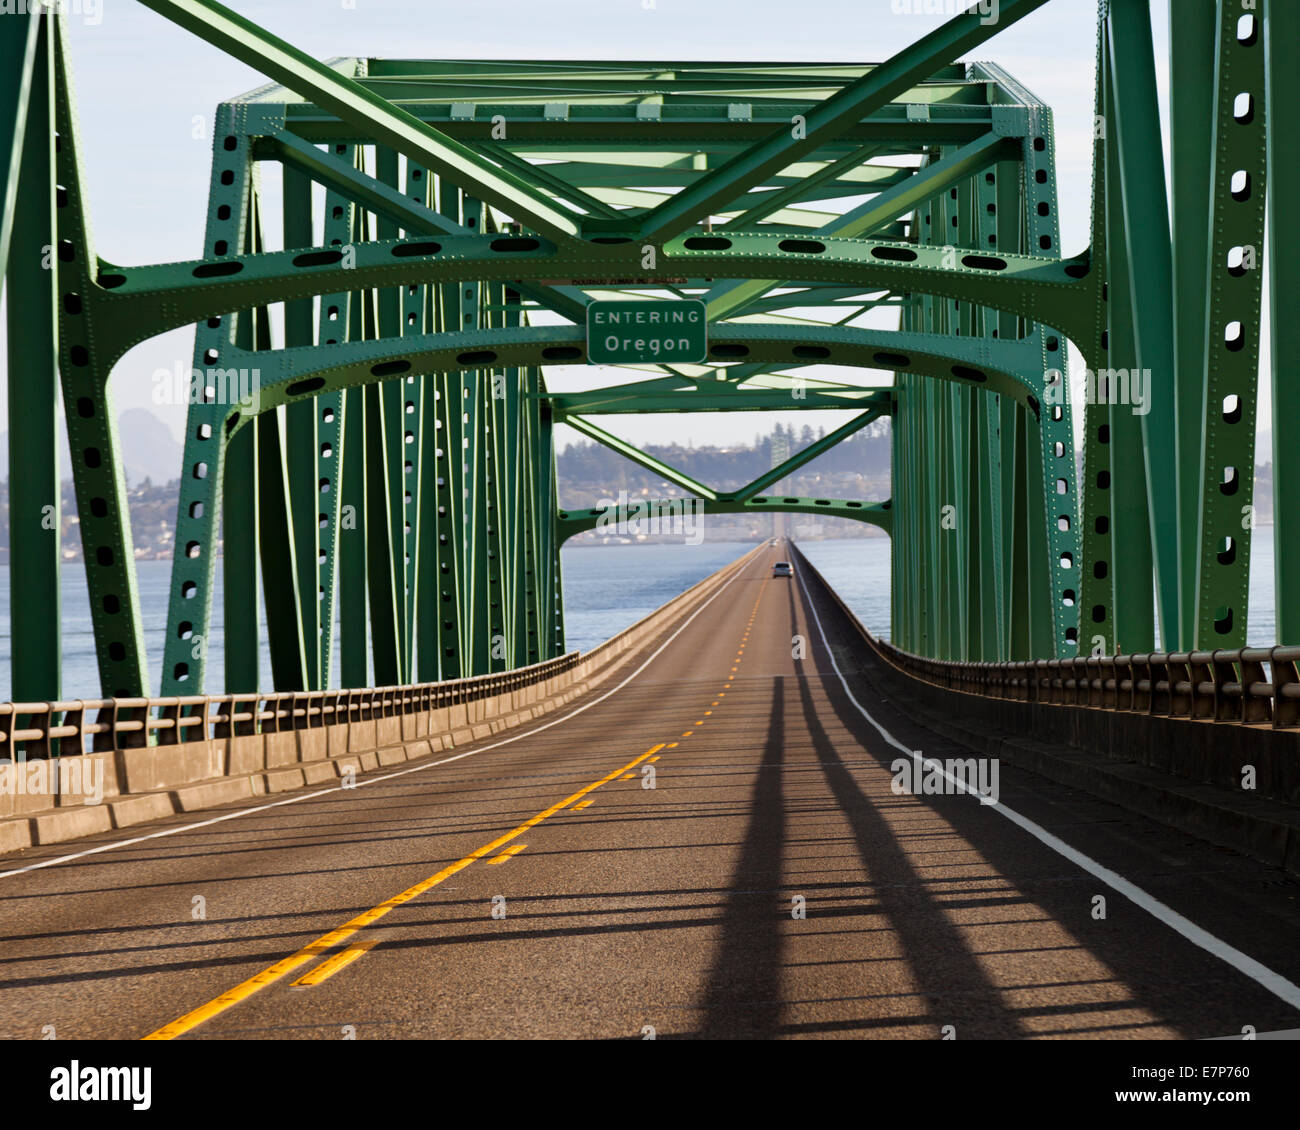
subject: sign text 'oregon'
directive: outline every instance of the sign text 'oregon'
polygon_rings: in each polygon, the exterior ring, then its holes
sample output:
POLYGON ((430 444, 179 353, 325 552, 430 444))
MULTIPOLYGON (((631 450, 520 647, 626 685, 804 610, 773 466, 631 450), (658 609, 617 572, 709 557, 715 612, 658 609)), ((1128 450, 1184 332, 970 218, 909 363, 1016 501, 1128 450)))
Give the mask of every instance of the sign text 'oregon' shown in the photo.
POLYGON ((678 300, 600 300, 591 302, 587 307, 588 361, 593 364, 619 364, 653 362, 701 363, 707 359, 707 316, 704 301, 696 299, 678 300))

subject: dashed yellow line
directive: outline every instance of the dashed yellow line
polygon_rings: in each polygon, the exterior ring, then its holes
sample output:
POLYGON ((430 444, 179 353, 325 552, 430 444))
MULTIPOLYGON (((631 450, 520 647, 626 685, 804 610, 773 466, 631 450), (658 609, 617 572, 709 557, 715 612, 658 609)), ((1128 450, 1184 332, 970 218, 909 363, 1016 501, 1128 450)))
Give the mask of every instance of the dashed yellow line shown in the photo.
POLYGON ((186 1033, 279 980, 292 971, 308 963, 396 908, 417 897, 481 858, 492 853, 518 836, 659 752, 664 747, 662 743, 652 747, 636 759, 534 816, 524 823, 422 881, 359 915, 218 997, 197 1008, 143 1038, 150 1040, 170 1040, 186 1033))
MULTIPOLYGON (((594 802, 588 798, 579 802, 573 806, 575 810, 581 810, 591 805, 594 802)), ((649 760, 657 760, 653 758, 649 760)))
POLYGON ((506 848, 495 857, 487 861, 489 865, 499 865, 507 861, 515 855, 524 850, 527 845, 523 844, 515 844, 506 848))
POLYGON ((378 943, 378 938, 356 943, 333 955, 301 977, 291 983, 291 987, 309 987, 319 984, 351 963, 362 956, 378 943))

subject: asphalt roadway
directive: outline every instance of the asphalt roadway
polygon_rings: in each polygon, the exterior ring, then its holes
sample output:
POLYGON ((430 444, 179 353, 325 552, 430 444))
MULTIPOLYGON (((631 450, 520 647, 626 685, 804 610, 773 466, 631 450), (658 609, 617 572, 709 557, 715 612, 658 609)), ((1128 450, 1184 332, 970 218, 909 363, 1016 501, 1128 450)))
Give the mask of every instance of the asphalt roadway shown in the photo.
POLYGON ((604 687, 551 717, 436 759, 363 775, 353 790, 314 788, 0 858, 0 1035, 10 1038, 334 1039, 473 1038, 1206 1038, 1300 1028, 1300 886, 1281 873, 1004 764, 998 805, 970 795, 897 795, 890 766, 904 747, 938 758, 967 756, 881 698, 847 646, 851 630, 824 596, 811 603, 805 576, 771 576, 784 547, 766 547, 619 690, 604 687))

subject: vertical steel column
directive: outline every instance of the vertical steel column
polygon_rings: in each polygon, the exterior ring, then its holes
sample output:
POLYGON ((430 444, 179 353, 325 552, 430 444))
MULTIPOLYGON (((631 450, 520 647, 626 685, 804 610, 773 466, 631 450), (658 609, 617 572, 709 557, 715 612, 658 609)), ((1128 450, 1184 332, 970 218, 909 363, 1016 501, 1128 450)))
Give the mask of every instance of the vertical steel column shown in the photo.
MULTIPOLYGON (((367 417, 365 388, 354 387, 344 390, 342 424, 341 507, 338 534, 340 668, 343 687, 362 687, 370 685, 367 604, 368 571, 367 524, 367 417)), ((349 302, 347 340, 360 341, 373 335, 375 328, 374 301, 370 291, 354 291, 349 302)), ((353 243, 369 239, 373 228, 368 213, 357 207, 353 219, 353 243)), ((358 168, 365 169, 366 151, 359 147, 357 154, 358 168)))
MULTIPOLYGON (((1080 572, 1072 597, 1080 618, 1083 652, 1109 654, 1121 633, 1117 627, 1116 591, 1137 568, 1126 553, 1118 562, 1113 517, 1114 502, 1112 456, 1117 445, 1112 443, 1111 411, 1098 384, 1101 372, 1110 373, 1112 339, 1128 343, 1114 353, 1124 365, 1136 365, 1132 333, 1116 334, 1107 329, 1107 322, 1132 328, 1127 285, 1122 302, 1115 297, 1115 273, 1128 270, 1127 260, 1117 261, 1116 247, 1127 253, 1127 240, 1110 238, 1111 229, 1122 236, 1122 205, 1118 161, 1114 154, 1117 133, 1113 124, 1113 103, 1107 30, 1108 10, 1105 0, 1099 5, 1092 166, 1090 269, 1104 278, 1097 291, 1098 317, 1094 340, 1076 342, 1093 374, 1085 370, 1085 402, 1083 407, 1082 460, 1078 496, 1080 572)), ((1138 481, 1124 483, 1126 499, 1140 491, 1145 520, 1146 474, 1142 465, 1138 481)), ((1136 436, 1136 455, 1141 460, 1142 440, 1140 429, 1136 436)), ((1149 530, 1145 536, 1147 565, 1150 570, 1149 530)))
POLYGON ((394 535, 390 502, 392 486, 389 461, 391 443, 382 385, 373 383, 364 387, 366 484, 365 500, 366 554, 372 659, 376 685, 385 686, 397 685, 402 681, 400 652, 402 635, 399 614, 400 594, 395 591, 394 535))
MULTIPOLYGON (((405 403, 406 373, 389 378, 368 391, 367 445, 382 444, 382 462, 372 449, 368 454, 368 559, 370 574, 371 639, 377 680, 401 684, 408 680, 411 636, 407 616, 407 543, 403 495, 408 463, 414 469, 414 457, 408 455, 405 403), (378 575, 380 568, 387 570, 388 577, 378 575), (389 604, 392 624, 390 641, 389 604)), ((405 288, 388 285, 377 289, 378 337, 388 339, 403 336, 405 288)), ((376 177, 382 183, 396 189, 401 181, 399 155, 391 148, 381 145, 376 146, 376 177)), ((377 239, 397 239, 400 232, 398 224, 381 214, 375 217, 377 239)), ((412 447, 418 433, 412 430, 412 447)))
MULTIPOLYGON (((237 355, 254 347, 253 311, 243 311, 223 317, 211 317, 196 327, 192 371, 184 385, 190 394, 176 522, 161 688, 162 695, 201 693, 207 691, 205 646, 210 628, 218 528, 223 540, 223 615, 225 692, 250 691, 258 687, 257 539, 255 423, 249 421, 241 431, 230 435, 244 409, 193 392, 207 384, 195 378, 233 352, 237 355)), ((234 105, 219 106, 214 127, 213 158, 204 249, 205 257, 249 252, 259 247, 254 213, 257 179, 249 138, 236 130, 234 105)))
POLYGON ((1210 192, 1215 105, 1216 0, 1184 0, 1170 7, 1170 91, 1171 191, 1173 228, 1177 235, 1172 247, 1174 340, 1179 559, 1181 581, 1180 638, 1189 642, 1196 636, 1196 614, 1193 587, 1201 524, 1201 467, 1206 379, 1206 322, 1209 315, 1206 276, 1209 251, 1210 192))
MULTIPOLYGON (((508 643, 509 667, 522 666, 529 662, 528 579, 525 571, 529 566, 525 550, 529 530, 536 513, 535 502, 529 490, 523 445, 526 432, 523 368, 513 367, 505 371, 502 444, 501 449, 504 506, 501 516, 505 531, 505 552, 502 565, 503 585, 503 603, 508 611, 508 643)), ((517 327, 525 322, 521 307, 521 294, 505 286, 502 292, 504 326, 517 327)))
MULTIPOLYGON (((288 477, 288 527, 294 550, 296 576, 294 581, 302 651, 303 689, 323 688, 322 634, 320 588, 321 528, 319 518, 319 407, 315 398, 287 404, 284 409, 285 461, 288 477)), ((283 168, 283 247, 306 248, 314 246, 312 208, 312 182, 307 176, 287 164, 283 168)), ((314 303, 310 298, 284 302, 284 344, 287 349, 314 345, 314 303)), ((277 685, 277 690, 298 689, 277 685)))
POLYGON ((303 617, 299 605, 297 554, 290 518, 290 469, 287 461, 284 406, 260 414, 256 420, 258 472, 257 485, 259 562, 261 567, 269 649, 275 690, 306 690, 307 679, 303 617))
POLYGON ((1215 61, 1215 99, 1209 252, 1207 263, 1206 380, 1202 413, 1204 442, 1201 470, 1201 523, 1198 543, 1195 646, 1208 649, 1243 647, 1246 641, 1255 456, 1255 428, 1261 320, 1262 271, 1252 264, 1264 242, 1267 167, 1264 32, 1255 14, 1244 17, 1238 5, 1220 0, 1215 61))
MULTIPOLYGON (((53 104, 50 83, 52 55, 52 41, 48 30, 50 18, 32 15, 25 26, 16 21, 8 21, 0 38, 0 277, 2 281, 10 253, 11 239, 17 215, 16 200, 22 173, 29 122, 34 126, 43 123, 47 140, 53 141, 53 104), (46 109, 30 111, 33 96, 46 109)), ((52 227, 46 244, 52 247, 53 231, 52 227)))
POLYGON ((530 366, 523 370, 523 410, 524 428, 520 440, 520 459, 527 490, 527 524, 524 531, 524 603, 526 626, 528 662, 535 663, 550 654, 550 637, 546 629, 546 599, 544 558, 546 531, 553 528, 553 516, 549 497, 542 492, 541 485, 546 479, 534 456, 538 449, 543 403, 539 396, 543 388, 540 367, 530 366))
POLYGON ((1151 373, 1146 392, 1155 409, 1141 417, 1158 606, 1162 640, 1167 648, 1182 646, 1178 632, 1180 600, 1188 593, 1188 581, 1178 556, 1177 505, 1176 394, 1173 351, 1172 255, 1148 0, 1110 0, 1107 39, 1115 97, 1112 118, 1106 125, 1117 132, 1116 148, 1122 191, 1123 221, 1128 237, 1134 327, 1137 350, 1134 366, 1151 373))
MULTIPOLYGON (((51 17, 31 18, 27 28, 11 28, 0 42, 0 60, 6 64, 0 98, 4 124, 13 123, 13 158, 5 184, 4 232, 0 236, 0 268, 5 268, 7 305, 9 445, 9 539, 11 674, 10 696, 17 702, 57 701, 61 698, 60 551, 62 521, 57 438, 58 417, 59 275, 45 260, 57 239, 51 17), (22 220, 9 233, 16 189, 22 190, 22 220)), ((77 314, 82 299, 70 294, 68 316, 77 314)))
MULTIPOLYGON (((463 369, 458 374, 461 391, 462 471, 463 475, 462 520, 457 532, 461 542, 463 567, 461 595, 464 633, 463 653, 471 675, 490 671, 491 632, 488 614, 488 553, 489 499, 486 430, 486 419, 490 403, 490 372, 482 369, 463 369)), ((461 328, 482 328, 484 302, 483 285, 478 280, 463 280, 460 285, 461 328)), ((462 193, 462 223, 476 230, 484 229, 485 210, 481 201, 462 193)))
MULTIPOLYGON (((225 694, 257 691, 260 685, 259 550, 259 508, 258 423, 255 417, 233 433, 225 443, 223 482, 220 498, 222 513, 222 580, 225 694)), ((250 352, 271 348, 270 329, 265 309, 245 311, 234 317, 234 345, 238 350, 250 352)), ((261 247, 261 236, 257 208, 257 176, 254 168, 246 207, 242 243, 245 254, 261 247)), ((179 641, 184 641, 185 622, 176 625, 179 641)), ((195 659, 205 659, 203 647, 191 652, 195 659)), ((201 329, 196 335, 196 354, 200 337, 206 336, 201 329)))
MULTIPOLYGON (((439 373, 424 377, 420 508, 420 541, 417 588, 418 612, 416 617, 420 680, 452 679, 461 675, 459 564, 460 541, 454 519, 456 492, 460 477, 456 469, 459 452, 452 438, 460 435, 459 411, 452 412, 453 399, 459 405, 459 382, 455 374, 439 373)), ((429 288, 434 320, 430 331, 448 333, 461 329, 457 285, 445 284, 429 288)), ((428 202, 455 223, 460 219, 459 189, 439 176, 431 190, 437 195, 428 202)))
POLYGON ((1264 31, 1267 66, 1267 156, 1270 302, 1274 536, 1275 556, 1276 643, 1300 644, 1300 525, 1290 517, 1300 513, 1300 447, 1293 439, 1294 422, 1300 419, 1300 380, 1296 380, 1296 310, 1300 303, 1300 259, 1294 251, 1300 244, 1296 202, 1300 197, 1300 152, 1295 145, 1297 110, 1300 105, 1300 70, 1294 58, 1295 43, 1300 42, 1300 8, 1283 0, 1265 0, 1264 31))
MULTIPOLYGON (((1109 486, 1103 493, 1109 503, 1109 512, 1084 515, 1094 528, 1091 532, 1105 538, 1109 551, 1098 560, 1109 561, 1112 620, 1104 649, 1107 654, 1149 652, 1155 648, 1154 575, 1142 433, 1136 405, 1113 400, 1108 405, 1098 404, 1088 423, 1098 434, 1094 437, 1107 456, 1105 467, 1089 468, 1089 474, 1107 473, 1109 486)), ((1121 367, 1133 364, 1136 357, 1128 237, 1122 219, 1121 185, 1113 132, 1100 141, 1104 158, 1104 250, 1107 282, 1107 330, 1101 354, 1119 359, 1121 367)), ((1101 78, 1109 106, 1112 88, 1107 58, 1101 78)), ((1092 606, 1086 599, 1083 605, 1085 617, 1092 606)), ((1098 579, 1098 588, 1107 581, 1098 579)))
MULTIPOLYGON (((86 212, 70 68, 61 23, 56 18, 47 25, 54 40, 53 63, 56 120, 57 232, 55 251, 62 315, 59 319, 60 375, 101 688, 104 697, 142 697, 151 689, 147 670, 124 472, 109 379, 116 357, 104 356, 95 333, 92 294, 113 278, 100 272, 86 212)), ((207 542, 196 549, 210 567, 213 545, 207 542)))
MULTIPOLYGON (((421 533, 421 494, 425 458, 431 459, 436 436, 425 434, 424 413, 425 375, 405 374, 396 384, 401 394, 403 458, 401 462, 401 477, 395 497, 402 549, 401 571, 404 601, 402 608, 403 642, 402 655, 406 681, 415 680, 417 671, 418 601, 417 597, 421 573, 420 559, 426 548, 421 533)), ((401 334, 416 335, 428 332, 430 287, 411 284, 403 288, 401 300, 401 334)), ((408 160, 405 173, 405 194, 425 206, 430 203, 430 173, 408 160)))
MULTIPOLYGON (((483 376, 488 383, 484 390, 484 461, 486 469, 486 520, 487 624, 489 636, 489 671, 505 671, 511 666, 511 636, 508 630, 509 604, 503 568, 507 552, 510 514, 506 506, 504 457, 505 453, 506 374, 494 371, 483 376)), ((505 325, 504 286, 490 282, 486 287, 488 297, 485 321, 489 327, 499 328, 505 325)))
MULTIPOLYGON (((344 392, 326 392, 314 398, 317 489, 313 507, 319 530, 317 537, 318 557, 316 575, 318 583, 319 690, 333 686, 333 649, 338 603, 339 542, 342 511, 344 392)), ((328 347, 342 343, 350 338, 352 295, 346 291, 320 296, 317 341, 328 347)), ((327 190, 322 231, 326 246, 339 247, 351 243, 356 210, 348 198, 327 190)), ((338 144, 334 152, 355 165, 361 154, 357 146, 338 144)))

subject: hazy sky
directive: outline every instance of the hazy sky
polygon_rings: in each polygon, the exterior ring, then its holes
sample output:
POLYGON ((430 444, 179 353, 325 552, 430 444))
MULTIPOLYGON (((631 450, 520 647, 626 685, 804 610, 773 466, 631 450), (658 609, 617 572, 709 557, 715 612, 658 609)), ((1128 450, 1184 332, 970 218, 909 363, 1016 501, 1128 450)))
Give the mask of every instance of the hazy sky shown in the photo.
MULTIPOLYGON (((357 56, 449 58, 700 59, 879 62, 936 26, 943 16, 896 13, 897 0, 691 0, 270 0, 236 0, 229 6, 318 58, 357 56)), ((201 253, 210 166, 210 129, 217 103, 265 83, 265 78, 131 0, 69 0, 70 41, 94 234, 101 257, 124 264, 185 260, 201 253)), ((1093 0, 1057 0, 999 34, 973 56, 1001 64, 1054 109, 1063 251, 1074 255, 1087 244, 1096 18, 1093 0)), ((680 421, 626 416, 610 429, 640 442, 671 436, 698 444, 745 441, 780 418, 833 426, 846 417, 833 413, 691 415, 680 421)), ((119 363, 112 384, 117 410, 146 406, 164 418, 178 439, 184 430, 184 408, 159 408, 151 403, 153 371, 191 363, 192 329, 144 342, 119 363)), ((1157 0, 1154 33, 1163 94, 1167 87, 1167 5, 1157 0)), ((592 370, 584 375, 598 383, 628 375, 592 370)), ((851 370, 836 374, 852 382, 862 378, 851 370)), ((0 402, 0 426, 7 426, 7 408, 0 402)))

